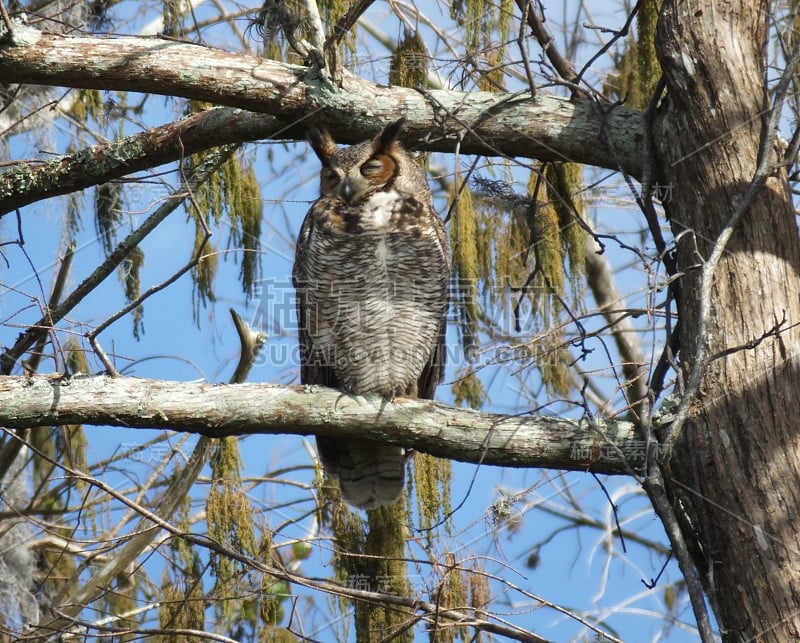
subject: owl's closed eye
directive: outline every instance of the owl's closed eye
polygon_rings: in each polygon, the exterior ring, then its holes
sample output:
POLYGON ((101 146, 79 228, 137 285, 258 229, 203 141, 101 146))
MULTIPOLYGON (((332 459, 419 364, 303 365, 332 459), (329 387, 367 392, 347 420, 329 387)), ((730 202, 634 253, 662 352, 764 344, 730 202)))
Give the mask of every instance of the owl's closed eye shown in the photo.
MULTIPOLYGON (((345 149, 339 149, 327 130, 315 128, 308 133, 309 142, 322 163, 320 190, 322 196, 336 196, 349 204, 358 204, 377 191, 397 187, 396 180, 404 167, 413 168, 416 164, 413 159, 396 139, 405 119, 401 119, 386 127, 375 139, 357 144, 345 149)), ((427 191, 427 185, 417 169, 414 173, 416 182, 421 180, 427 191)))

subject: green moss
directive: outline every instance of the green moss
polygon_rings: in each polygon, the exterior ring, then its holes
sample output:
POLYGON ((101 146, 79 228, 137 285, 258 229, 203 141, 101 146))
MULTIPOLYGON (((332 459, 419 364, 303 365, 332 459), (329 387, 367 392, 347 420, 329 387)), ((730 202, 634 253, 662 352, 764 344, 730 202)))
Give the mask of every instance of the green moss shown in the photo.
POLYGON ((427 84, 428 71, 427 67, 428 59, 425 44, 417 31, 406 33, 403 39, 398 45, 392 56, 390 66, 389 81, 391 85, 410 87, 423 86, 427 84))
MULTIPOLYGON (((212 482, 206 501, 206 518, 209 537, 222 543, 247 556, 254 556, 257 551, 256 541, 252 516, 256 514, 242 485, 240 476, 241 462, 237 438, 230 437, 221 439, 211 460, 212 482)), ((209 564, 215 579, 215 584, 212 594, 227 599, 215 603, 215 611, 220 622, 231 626, 247 606, 247 598, 235 588, 241 581, 241 577, 247 570, 248 566, 210 550, 209 564)))
MULTIPOLYGON (((452 479, 452 464, 450 460, 437 458, 428 454, 418 453, 414 459, 414 477, 419 525, 419 529, 425 533, 430 548, 433 544, 433 528, 447 519, 451 511, 451 502, 450 491, 452 479)), ((444 524, 449 527, 449 521, 444 524)))

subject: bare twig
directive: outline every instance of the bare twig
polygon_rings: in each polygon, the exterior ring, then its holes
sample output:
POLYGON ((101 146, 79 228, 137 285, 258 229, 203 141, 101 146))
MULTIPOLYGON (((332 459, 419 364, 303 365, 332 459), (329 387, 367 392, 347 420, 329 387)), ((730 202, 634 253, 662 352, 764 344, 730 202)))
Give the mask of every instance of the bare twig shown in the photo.
POLYGON ((236 384, 245 382, 256 357, 267 340, 266 333, 259 331, 255 331, 232 309, 229 310, 234 323, 240 342, 241 347, 239 360, 236 368, 230 379, 230 383, 236 384))
POLYGON ((573 96, 579 91, 578 86, 580 82, 580 78, 571 62, 564 57, 555 45, 555 37, 547 30, 543 19, 531 4, 530 0, 515 0, 534 36, 539 43, 542 49, 560 76, 573 87, 573 96))
MULTIPOLYGON (((637 2, 626 19, 625 23, 621 29, 617 30, 602 30, 612 32, 612 38, 599 49, 584 65, 577 76, 580 82, 587 70, 591 68, 593 64, 611 48, 617 40, 627 35, 639 8, 639 2, 637 2)), ((589 28, 588 24, 583 26, 589 28)))
MULTIPOLYGON (((183 200, 185 195, 172 197, 147 218, 144 223, 121 242, 108 256, 63 302, 52 308, 48 308, 47 313, 18 339, 13 346, 0 356, 0 373, 9 374, 20 357, 39 341, 40 337, 48 332, 85 297, 109 276, 139 243, 163 221, 183 200)), ((217 152, 212 154, 195 169, 193 176, 196 184, 202 183, 232 152, 235 146, 224 146, 217 152)))
MULTIPOLYGON (((97 341, 97 336, 114 322, 140 306, 147 298, 169 286, 199 263, 211 234, 210 230, 203 214, 197 207, 192 196, 194 191, 206 181, 210 173, 209 168, 202 163, 188 178, 184 177, 184 188, 177 191, 161 206, 154 215, 163 209, 168 213, 173 211, 187 196, 192 202, 197 212, 197 219, 201 225, 204 235, 193 255, 185 265, 164 281, 150 288, 130 302, 116 313, 109 317, 87 334, 87 338, 95 352, 101 360, 108 373, 112 375, 117 375, 116 370, 97 341)), ((229 145, 220 149, 218 153, 211 156, 215 159, 211 166, 211 171, 215 170, 225 162, 238 146, 234 145, 229 145)))
POLYGON ((667 533, 680 569, 686 582, 690 600, 696 620, 702 643, 712 643, 716 641, 704 597, 704 592, 698 571, 693 562, 681 529, 674 511, 666 493, 660 466, 657 460, 653 457, 645 480, 644 485, 655 511, 661 520, 667 533))
POLYGON ((14 31, 11 19, 5 6, 4 2, 0 0, 0 18, 5 28, 5 33, 0 34, 0 40, 5 39, 13 43, 14 39, 14 31))

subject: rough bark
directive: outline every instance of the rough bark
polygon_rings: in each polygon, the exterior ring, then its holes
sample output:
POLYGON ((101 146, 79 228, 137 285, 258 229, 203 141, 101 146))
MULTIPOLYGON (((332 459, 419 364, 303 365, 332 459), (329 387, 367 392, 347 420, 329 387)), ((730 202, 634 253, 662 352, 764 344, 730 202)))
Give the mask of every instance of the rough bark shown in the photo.
MULTIPOLYGON (((178 96, 270 114, 289 123, 302 123, 306 118, 326 125, 338 142, 348 144, 376 135, 380 128, 402 113, 406 118, 403 135, 409 141, 424 141, 414 149, 453 152, 458 134, 465 133, 458 146, 462 153, 500 154, 547 160, 567 160, 615 169, 621 168, 638 177, 644 121, 640 112, 620 106, 609 107, 607 113, 590 101, 574 102, 540 93, 533 97, 527 94, 414 89, 379 85, 344 72, 342 88, 334 87, 313 69, 156 38, 120 38, 68 37, 46 34, 33 33, 20 45, 0 44, 0 77, 6 82, 107 90, 114 89, 178 96)), ((297 128, 274 135, 285 138, 297 137, 301 130, 297 128)))
POLYGON ((800 507, 800 450, 800 374, 797 325, 800 320, 800 245, 785 172, 774 170, 736 227, 715 272, 706 327, 700 315, 702 273, 715 243, 753 181, 762 144, 772 153, 773 141, 764 139, 770 104, 765 85, 765 52, 769 3, 741 0, 733 3, 668 1, 663 6, 657 37, 657 50, 666 78, 668 96, 655 128, 662 184, 671 185, 671 200, 666 206, 674 235, 682 235, 676 251, 681 277, 681 365, 688 378, 705 344, 710 360, 671 464, 672 478, 667 482, 676 510, 686 512, 685 537, 695 544, 695 561, 703 574, 725 641, 800 641, 800 523, 796 520, 800 507))
POLYGON ((21 163, 0 173, 0 216, 40 200, 81 190, 167 163, 181 160, 192 154, 225 144, 238 143, 281 136, 303 136, 302 127, 291 127, 272 116, 230 108, 218 108, 204 111, 174 122, 130 136, 84 148, 77 152, 57 157, 43 162, 21 163))
POLYGON ((321 387, 282 387, 265 384, 220 385, 100 376, 64 378, 60 375, 43 376, 0 376, 0 426, 17 429, 43 425, 88 424, 138 428, 163 428, 215 437, 250 434, 333 435, 366 438, 409 446, 432 455, 469 462, 516 467, 542 467, 612 474, 630 473, 643 463, 644 449, 631 423, 611 420, 588 422, 552 417, 492 414, 450 407, 440 403, 399 398, 391 404, 380 399, 344 395, 338 391, 321 387))

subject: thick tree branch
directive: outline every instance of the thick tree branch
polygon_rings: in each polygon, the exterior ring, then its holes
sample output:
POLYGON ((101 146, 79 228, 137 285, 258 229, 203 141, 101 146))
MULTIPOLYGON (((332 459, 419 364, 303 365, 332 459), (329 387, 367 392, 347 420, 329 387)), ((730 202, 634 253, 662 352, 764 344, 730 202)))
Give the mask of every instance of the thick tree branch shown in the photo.
POLYGON ((368 439, 405 445, 434 455, 461 461, 512 467, 540 467, 623 475, 641 467, 644 461, 644 443, 638 439, 632 423, 614 420, 588 422, 542 416, 508 416, 455 408, 439 403, 398 398, 394 403, 345 395, 338 391, 321 387, 281 387, 265 384, 220 385, 100 376, 76 376, 69 379, 57 374, 48 376, 0 376, 0 426, 11 428, 77 423, 137 428, 160 428, 218 437, 247 434, 333 435, 368 439))
POLYGON ((639 176, 643 125, 643 114, 620 106, 603 115, 592 103, 542 95, 434 90, 427 91, 379 85, 344 72, 342 89, 334 90, 321 79, 317 70, 158 38, 125 37, 65 37, 46 33, 25 39, 20 46, 0 46, 0 76, 6 83, 27 83, 107 90, 112 89, 180 96, 270 114, 290 124, 308 118, 325 123, 339 142, 352 143, 372 135, 401 112, 407 120, 403 136, 417 148, 432 151, 452 151, 458 132, 467 132, 460 144, 460 152, 572 161, 615 169, 621 166, 633 176, 639 176), (612 142, 613 153, 604 141, 603 134, 612 142))
POLYGON ((289 127, 283 122, 271 116, 232 108, 219 108, 204 111, 169 124, 110 142, 87 147, 77 152, 39 163, 22 163, 0 174, 0 216, 36 201, 77 191, 167 163, 180 160, 187 156, 222 144, 237 143, 280 136, 303 137, 304 131, 300 126, 289 127))

